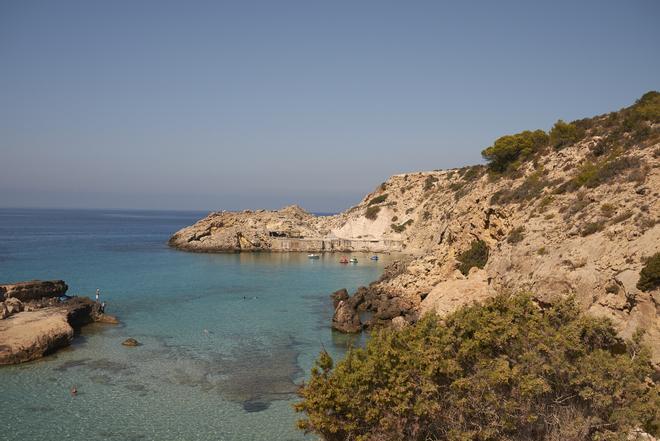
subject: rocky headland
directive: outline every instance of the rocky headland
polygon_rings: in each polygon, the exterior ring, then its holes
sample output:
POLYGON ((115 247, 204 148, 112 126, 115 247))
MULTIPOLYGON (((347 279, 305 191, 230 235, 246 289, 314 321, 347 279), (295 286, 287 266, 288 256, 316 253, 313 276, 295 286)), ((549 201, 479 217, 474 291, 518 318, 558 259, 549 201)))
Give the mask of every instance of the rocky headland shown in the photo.
POLYGON ((15 364, 38 359, 70 344, 74 337, 75 331, 86 324, 96 321, 106 323, 118 323, 117 318, 103 313, 99 304, 86 297, 66 297, 68 287, 64 281, 56 281, 31 281, 4 285, 0 285, 0 348, 0 365, 15 364))
POLYGON ((168 243, 178 249, 202 252, 231 251, 338 251, 401 252, 403 257, 388 267, 381 278, 350 296, 341 290, 333 295, 335 306, 333 328, 350 333, 375 325, 407 326, 426 313, 447 314, 464 304, 479 301, 501 292, 531 292, 540 308, 566 296, 574 296, 581 307, 591 314, 612 319, 623 337, 630 338, 638 330, 644 330, 644 341, 653 349, 656 363, 660 361, 660 291, 657 284, 640 285, 640 272, 660 248, 660 92, 649 92, 629 108, 569 123, 558 121, 548 134, 540 130, 504 136, 482 152, 488 164, 449 170, 440 170, 394 175, 350 209, 336 216, 317 217, 293 205, 277 211, 216 212, 174 234, 168 243), (364 324, 360 319, 360 312, 369 311, 372 317, 364 324))

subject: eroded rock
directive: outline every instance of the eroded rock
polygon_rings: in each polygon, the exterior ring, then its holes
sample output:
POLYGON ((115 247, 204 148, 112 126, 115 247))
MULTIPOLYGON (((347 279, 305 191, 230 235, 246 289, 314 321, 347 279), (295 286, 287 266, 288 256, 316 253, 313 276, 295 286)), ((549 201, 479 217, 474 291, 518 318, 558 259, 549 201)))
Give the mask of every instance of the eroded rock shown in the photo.
POLYGON ((23 302, 40 299, 44 297, 60 297, 64 295, 69 288, 63 280, 43 281, 35 280, 33 281, 21 282, 10 284, 0 285, 0 297, 3 297, 4 299, 15 298, 23 302))

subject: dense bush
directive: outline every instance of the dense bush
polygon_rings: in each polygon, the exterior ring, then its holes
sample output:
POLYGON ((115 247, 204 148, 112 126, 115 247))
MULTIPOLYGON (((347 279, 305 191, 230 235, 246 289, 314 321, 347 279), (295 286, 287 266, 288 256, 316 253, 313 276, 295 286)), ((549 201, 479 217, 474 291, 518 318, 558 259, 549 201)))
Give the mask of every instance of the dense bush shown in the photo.
POLYGON ((576 124, 571 123, 567 123, 562 120, 558 120, 549 133, 549 141, 552 146, 558 149, 568 146, 578 141, 584 137, 584 131, 579 128, 576 124))
POLYGON ((351 350, 336 366, 327 352, 322 352, 312 371, 310 380, 298 391, 302 401, 296 404, 296 410, 307 415, 297 423, 300 429, 320 435, 327 441, 359 440, 525 441, 532 440, 551 441, 604 440, 625 439, 630 429, 641 428, 657 436, 660 423, 660 401, 657 387, 646 379, 652 373, 649 352, 639 344, 639 334, 630 342, 621 341, 609 320, 582 315, 573 301, 566 299, 543 311, 528 297, 499 295, 483 304, 464 307, 442 320, 429 315, 415 325, 397 331, 383 330, 372 335, 365 349, 351 350))
POLYGON ((640 272, 640 278, 637 284, 637 288, 643 291, 650 291, 660 286, 660 251, 649 258, 640 272))
POLYGON ((482 151, 482 155, 488 162, 488 166, 492 171, 499 172, 504 172, 508 170, 517 168, 518 162, 527 159, 535 152, 547 145, 549 137, 543 130, 537 130, 535 131, 524 131, 520 133, 512 135, 508 135, 498 138, 493 145, 482 151))
POLYGON ((381 203, 385 201, 387 199, 388 195, 389 194, 385 193, 371 199, 368 204, 369 206, 381 203))
POLYGON ((651 91, 644 94, 631 108, 633 113, 640 118, 648 121, 652 123, 656 123, 660 122, 660 92, 656 91, 651 91))
POLYGON ((465 275, 468 275, 470 269, 473 267, 483 268, 488 261, 489 249, 486 243, 482 240, 476 240, 471 243, 470 248, 460 254, 457 258, 460 264, 458 269, 465 275))
POLYGON ((366 211, 364 216, 368 219, 373 220, 377 219, 380 208, 379 206, 369 206, 366 211))

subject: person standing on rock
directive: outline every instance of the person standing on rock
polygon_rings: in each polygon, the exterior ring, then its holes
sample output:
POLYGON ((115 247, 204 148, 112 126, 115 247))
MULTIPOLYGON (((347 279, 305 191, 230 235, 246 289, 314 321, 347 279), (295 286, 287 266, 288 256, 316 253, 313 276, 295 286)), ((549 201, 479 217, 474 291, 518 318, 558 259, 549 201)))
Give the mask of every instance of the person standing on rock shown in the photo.
POLYGON ((96 293, 96 303, 99 303, 100 295, 100 289, 97 288, 96 293))

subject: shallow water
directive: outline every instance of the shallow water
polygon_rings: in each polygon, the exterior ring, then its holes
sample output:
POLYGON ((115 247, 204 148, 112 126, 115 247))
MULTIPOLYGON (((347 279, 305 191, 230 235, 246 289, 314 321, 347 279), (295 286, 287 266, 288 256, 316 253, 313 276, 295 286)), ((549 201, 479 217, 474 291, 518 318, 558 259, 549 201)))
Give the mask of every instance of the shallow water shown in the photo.
POLYGON ((306 439, 295 427, 296 414, 292 409, 297 385, 305 378, 322 346, 335 355, 342 354, 350 339, 329 330, 332 308, 328 293, 346 286, 350 291, 377 278, 390 258, 386 257, 375 263, 362 254, 358 265, 340 265, 336 254, 324 254, 320 260, 309 260, 305 254, 246 253, 226 254, 192 254, 169 249, 165 243, 170 234, 206 214, 191 212, 164 212, 0 209, 0 283, 33 279, 65 279, 69 285, 69 294, 92 295, 99 287, 108 312, 120 316, 121 326, 95 324, 85 327, 72 346, 36 362, 0 368, 0 406, 3 424, 2 437, 7 440, 288 440, 306 439), (131 336, 142 343, 138 348, 123 347, 120 342, 131 336), (80 393, 74 398, 68 392, 74 384, 80 393))

